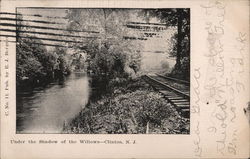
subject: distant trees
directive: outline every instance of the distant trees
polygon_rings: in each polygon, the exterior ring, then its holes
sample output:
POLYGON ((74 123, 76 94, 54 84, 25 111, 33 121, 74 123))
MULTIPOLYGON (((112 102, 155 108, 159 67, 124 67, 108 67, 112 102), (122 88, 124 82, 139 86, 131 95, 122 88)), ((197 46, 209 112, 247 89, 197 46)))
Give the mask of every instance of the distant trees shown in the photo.
POLYGON ((62 75, 66 75, 70 73, 71 72, 70 67, 70 60, 69 62, 68 57, 66 52, 66 48, 60 47, 55 47, 53 51, 57 56, 57 65, 55 62, 54 68, 58 73, 62 75))
POLYGON ((72 57, 71 68, 72 66, 75 71, 80 71, 85 70, 85 72, 87 68, 84 67, 87 67, 87 63, 89 62, 85 56, 86 55, 82 55, 87 53, 75 53, 70 57, 72 57))

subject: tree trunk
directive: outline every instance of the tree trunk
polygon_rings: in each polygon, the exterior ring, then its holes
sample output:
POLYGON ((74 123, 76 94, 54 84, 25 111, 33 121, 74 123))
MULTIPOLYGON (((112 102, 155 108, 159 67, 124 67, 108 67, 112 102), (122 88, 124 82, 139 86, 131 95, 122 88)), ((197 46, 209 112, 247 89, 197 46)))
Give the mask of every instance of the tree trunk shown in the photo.
POLYGON ((177 30, 178 28, 177 39, 177 48, 176 63, 176 68, 179 69, 180 67, 181 53, 182 49, 181 45, 182 39, 182 22, 183 18, 181 14, 181 10, 179 8, 177 11, 178 17, 177 21, 178 20, 177 28, 178 26, 177 30))

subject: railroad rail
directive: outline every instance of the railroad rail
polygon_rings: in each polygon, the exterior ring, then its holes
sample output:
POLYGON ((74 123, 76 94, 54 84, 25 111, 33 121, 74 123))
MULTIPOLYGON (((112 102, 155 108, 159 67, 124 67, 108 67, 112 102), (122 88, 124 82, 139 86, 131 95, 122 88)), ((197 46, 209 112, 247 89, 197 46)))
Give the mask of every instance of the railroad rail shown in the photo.
POLYGON ((190 116, 190 101, 189 84, 187 87, 187 83, 183 83, 183 81, 180 82, 178 79, 166 78, 161 75, 157 74, 153 74, 155 75, 146 75, 144 76, 144 80, 151 85, 155 89, 160 93, 164 96, 163 97, 176 107, 178 112, 184 117, 187 118, 190 116), (182 87, 182 89, 176 87, 175 85, 178 85, 178 87, 182 87))
POLYGON ((175 81, 179 83, 182 83, 186 85, 190 85, 190 82, 188 81, 182 80, 175 78, 161 75, 156 73, 156 75, 157 75, 163 78, 175 81))

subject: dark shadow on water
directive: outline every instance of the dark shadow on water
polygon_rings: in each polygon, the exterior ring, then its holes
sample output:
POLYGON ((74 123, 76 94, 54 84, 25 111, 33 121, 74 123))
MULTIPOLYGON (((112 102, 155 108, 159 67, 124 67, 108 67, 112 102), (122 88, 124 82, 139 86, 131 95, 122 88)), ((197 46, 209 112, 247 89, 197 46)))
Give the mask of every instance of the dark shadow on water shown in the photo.
POLYGON ((16 129, 17 133, 33 133, 33 130, 37 132, 34 133, 43 133, 41 132, 50 133, 58 133, 61 131, 64 121, 73 117, 79 112, 81 108, 85 106, 88 101, 90 92, 89 83, 88 78, 86 74, 75 74, 73 73, 69 76, 63 77, 49 82, 45 85, 33 87, 26 87, 23 89, 17 89, 16 96, 16 129))

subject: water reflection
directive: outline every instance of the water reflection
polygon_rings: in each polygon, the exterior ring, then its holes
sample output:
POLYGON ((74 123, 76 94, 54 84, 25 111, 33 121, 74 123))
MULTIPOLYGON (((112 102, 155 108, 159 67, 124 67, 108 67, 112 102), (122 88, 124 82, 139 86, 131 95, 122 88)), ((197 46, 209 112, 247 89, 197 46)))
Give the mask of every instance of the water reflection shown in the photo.
POLYGON ((18 91, 17 94, 17 133, 60 133, 63 127, 64 122, 68 122, 72 118, 78 113, 79 113, 80 109, 86 105, 88 101, 90 92, 89 83, 87 75, 79 73, 79 74, 74 73, 66 78, 50 84, 45 87, 40 87, 36 88, 31 91, 18 91))

